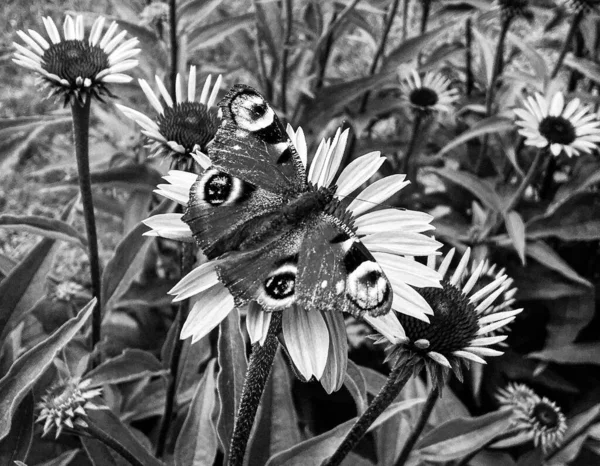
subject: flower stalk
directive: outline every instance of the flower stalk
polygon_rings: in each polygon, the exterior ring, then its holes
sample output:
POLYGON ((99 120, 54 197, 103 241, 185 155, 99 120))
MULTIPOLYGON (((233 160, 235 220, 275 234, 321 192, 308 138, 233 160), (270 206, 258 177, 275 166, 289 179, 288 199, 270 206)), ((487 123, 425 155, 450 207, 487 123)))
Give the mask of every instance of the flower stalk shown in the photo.
POLYGON ((266 339, 262 347, 258 342, 253 345, 252 351, 243 387, 239 406, 235 421, 229 452, 229 466, 242 466, 250 434, 265 386, 269 376, 279 344, 278 336, 282 328, 282 312, 273 312, 266 339))
POLYGON ((96 226, 89 162, 89 132, 91 97, 87 96, 82 105, 75 100, 71 105, 76 161, 77 159, 79 185, 83 208, 83 212, 87 236, 93 296, 98 299, 92 315, 92 350, 101 339, 101 321, 102 317, 101 292, 101 277, 96 226))
POLYGON ((582 8, 575 16, 574 16, 571 23, 561 51, 550 76, 551 79, 553 79, 557 76, 560 69, 564 61, 564 59, 572 42, 578 27, 584 16, 585 12, 582 8))
POLYGON ((537 173, 541 163, 544 155, 548 153, 547 148, 542 148, 538 150, 538 151, 529 169, 515 193, 507 205, 505 211, 509 212, 517 206, 521 199, 525 191, 530 184, 537 173))
POLYGON ((170 92, 172 96, 176 96, 176 82, 178 71, 178 52, 177 25, 176 4, 176 0, 169 0, 169 34, 171 62, 170 63, 170 92))
POLYGON ((126 448, 101 429, 91 422, 88 422, 88 426, 81 429, 90 436, 98 440, 112 449, 125 459, 133 466, 144 466, 144 462, 139 459, 126 448))
POLYGON ((427 398, 423 407, 417 423, 411 432, 403 447, 395 466, 404 466, 409 457, 427 422, 440 395, 440 391, 439 386, 434 385, 427 398))
POLYGON ((422 129, 423 117, 420 113, 416 113, 414 119, 411 137, 404 159, 404 167, 403 171, 407 174, 407 178, 416 186, 418 186, 417 181, 417 176, 418 166, 413 158, 413 154, 419 139, 419 133, 422 129))
POLYGON ((413 374, 413 366, 408 364, 396 364, 382 388, 365 411, 356 422, 351 429, 335 452, 324 464, 324 466, 339 466, 347 455, 353 450, 366 433, 375 420, 380 416, 395 399, 413 374))

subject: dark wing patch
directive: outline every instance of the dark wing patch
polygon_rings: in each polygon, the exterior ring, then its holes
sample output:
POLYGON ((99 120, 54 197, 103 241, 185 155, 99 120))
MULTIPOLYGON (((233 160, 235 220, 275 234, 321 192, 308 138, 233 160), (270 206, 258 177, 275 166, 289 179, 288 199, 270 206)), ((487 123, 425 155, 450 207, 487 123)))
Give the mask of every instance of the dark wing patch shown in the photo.
POLYGON ((307 190, 305 169, 295 148, 286 133, 278 117, 263 97, 253 88, 243 85, 235 85, 219 104, 223 115, 223 121, 207 153, 216 168, 255 185, 266 190, 278 193, 286 192, 297 193, 307 190))

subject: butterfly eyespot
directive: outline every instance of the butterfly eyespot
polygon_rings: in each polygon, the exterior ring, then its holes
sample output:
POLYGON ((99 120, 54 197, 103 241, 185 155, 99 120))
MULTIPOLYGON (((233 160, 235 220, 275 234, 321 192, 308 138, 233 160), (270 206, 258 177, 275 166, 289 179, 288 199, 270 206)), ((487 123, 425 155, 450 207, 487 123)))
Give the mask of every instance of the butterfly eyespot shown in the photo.
POLYGON ((214 169, 210 169, 202 177, 200 181, 200 190, 203 200, 213 206, 219 206, 232 204, 243 196, 245 185, 241 180, 232 176, 214 169))
POLYGON ((286 263, 278 268, 270 274, 264 282, 262 292, 259 300, 266 308, 275 309, 280 309, 289 306, 294 302, 295 296, 295 290, 297 269, 294 264, 286 263))
POLYGON ((391 290, 389 284, 380 267, 375 261, 365 261, 356 268, 347 278, 346 295, 361 311, 365 311, 375 315, 387 311, 386 303, 390 300, 391 290))
POLYGON ((274 123, 275 119, 275 114, 263 98, 258 95, 253 93, 244 92, 237 95, 231 102, 231 110, 234 121, 241 128, 250 132, 254 132, 266 129, 274 123))

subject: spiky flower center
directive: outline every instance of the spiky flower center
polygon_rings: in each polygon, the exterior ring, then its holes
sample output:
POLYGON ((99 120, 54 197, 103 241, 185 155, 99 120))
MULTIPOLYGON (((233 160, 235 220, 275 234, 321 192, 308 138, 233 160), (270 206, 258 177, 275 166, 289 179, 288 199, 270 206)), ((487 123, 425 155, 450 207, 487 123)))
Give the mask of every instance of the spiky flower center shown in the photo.
POLYGON ((109 68, 108 56, 103 49, 98 46, 79 40, 65 40, 52 45, 44 52, 43 59, 45 70, 63 79, 65 79, 73 86, 81 87, 82 82, 77 82, 77 78, 84 79, 89 79, 93 81, 97 74, 103 70, 109 68))
POLYGON ((442 288, 425 288, 420 290, 421 294, 430 305, 434 314, 430 318, 430 324, 403 314, 397 315, 406 332, 407 337, 413 342, 420 340, 427 340, 430 346, 423 351, 434 351, 446 355, 450 355, 455 351, 465 349, 475 337, 479 328, 478 320, 473 306, 469 303, 468 298, 455 287, 444 280, 442 288))
POLYGON ((157 119, 157 123, 161 135, 169 141, 174 141, 184 147, 187 153, 193 151, 196 145, 200 147, 201 151, 205 149, 206 144, 212 140, 217 130, 218 122, 216 112, 212 109, 208 109, 204 104, 197 102, 184 102, 175 104, 173 107, 166 107, 163 113, 157 119))
POLYGON ((576 138, 576 133, 573 124, 567 119, 561 116, 548 116, 540 121, 539 128, 540 134, 543 136, 552 144, 556 143, 566 145, 571 144, 576 138))
POLYGON ((409 99, 412 104, 421 107, 432 107, 438 102, 439 98, 437 92, 429 88, 423 87, 412 90, 410 94, 409 99))
POLYGON ((555 407, 543 401, 541 401, 534 406, 531 415, 536 420, 538 424, 548 429, 553 429, 558 427, 560 423, 559 415, 555 407))

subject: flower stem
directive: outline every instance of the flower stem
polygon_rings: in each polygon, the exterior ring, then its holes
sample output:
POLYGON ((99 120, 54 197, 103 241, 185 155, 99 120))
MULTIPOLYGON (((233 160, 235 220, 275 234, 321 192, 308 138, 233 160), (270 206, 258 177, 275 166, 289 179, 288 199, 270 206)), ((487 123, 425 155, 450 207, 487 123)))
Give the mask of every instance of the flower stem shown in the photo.
POLYGON ((408 34, 408 13, 410 4, 410 0, 403 0, 402 24, 402 38, 403 42, 406 41, 408 34))
POLYGON ((426 31, 429 18, 431 4, 431 0, 422 0, 421 5, 422 3, 422 12, 420 28, 420 34, 423 35, 426 31))
POLYGON ((554 176, 557 166, 556 157, 550 156, 548 162, 546 166, 541 188, 540 191, 540 197, 543 199, 549 199, 551 195, 553 186, 554 176))
MULTIPOLYGON (((376 70, 380 60, 384 52, 388 37, 396 15, 399 4, 399 0, 394 0, 389 9, 384 27, 384 30, 369 70, 369 76, 373 76, 376 70)), ((370 94, 368 90, 364 95, 359 108, 359 113, 364 113, 370 94)))
POLYGON ((283 115, 287 117, 287 64, 290 46, 291 46, 290 42, 293 20, 293 7, 292 0, 285 0, 285 33, 282 53, 281 76, 281 108, 283 115))
POLYGON ((430 392, 424 404, 419 418, 416 424, 404 445, 395 466, 403 466, 408 459, 410 454, 422 432, 440 395, 439 387, 435 386, 430 392))
POLYGON ((543 158, 544 154, 548 153, 547 148, 543 148, 538 151, 529 169, 515 193, 508 203, 506 207, 505 212, 509 212, 515 208, 518 204, 525 191, 529 185, 536 174, 543 158))
POLYGON ((579 24, 583 18, 584 14, 583 9, 574 16, 571 23, 566 37, 562 48, 556 63, 551 74, 551 79, 554 79, 557 75, 564 61, 566 55, 574 36, 576 31, 579 24))
POLYGON ((404 364, 397 364, 393 369, 381 390, 376 396, 366 410, 355 423, 335 452, 329 459, 324 462, 324 466, 337 466, 341 464, 344 459, 354 448, 366 433, 373 423, 395 399, 402 389, 413 373, 412 366, 408 367, 404 364))
MULTIPOLYGON (((490 117, 492 113, 496 84, 498 78, 502 72, 503 65, 504 47, 508 31, 513 18, 512 16, 508 15, 503 19, 497 45, 492 73, 486 95, 486 117, 490 117)), ((489 140, 488 135, 485 135, 483 139, 481 148, 478 160, 477 159, 476 173, 478 172, 487 153, 488 141, 489 140)))
POLYGON ((101 339, 101 323, 102 317, 101 294, 101 280, 97 233, 96 228, 89 162, 89 132, 91 99, 88 95, 83 105, 76 101, 71 105, 75 151, 78 169, 78 177, 88 244, 88 248, 93 296, 97 298, 97 302, 93 311, 92 322, 92 351, 101 339))
POLYGON ((132 466, 145 466, 143 462, 111 437, 91 422, 88 422, 88 426, 82 429, 92 437, 100 441, 111 448, 129 462, 132 466))
POLYGON ((171 57, 170 66, 170 91, 172 96, 176 96, 176 79, 178 71, 178 50, 177 27, 176 0, 169 0, 169 29, 170 53, 171 57))
POLYGON ((242 466, 246 449, 250 434, 261 398, 272 367, 277 349, 279 345, 278 336, 281 330, 282 312, 273 312, 266 340, 262 346, 258 343, 254 343, 248 367, 232 435, 229 454, 229 466, 242 466))
POLYGON ((467 17, 465 24, 465 51, 466 73, 466 95, 470 96, 473 90, 474 86, 473 67, 472 63, 473 61, 472 38, 472 21, 471 17, 467 17))
POLYGON ((417 187, 417 176, 418 166, 412 158, 415 149, 417 145, 417 142, 420 138, 419 132, 420 132, 423 120, 423 116, 419 114, 416 114, 414 119, 411 137, 404 159, 404 165, 403 170, 407 175, 407 179, 417 187))

